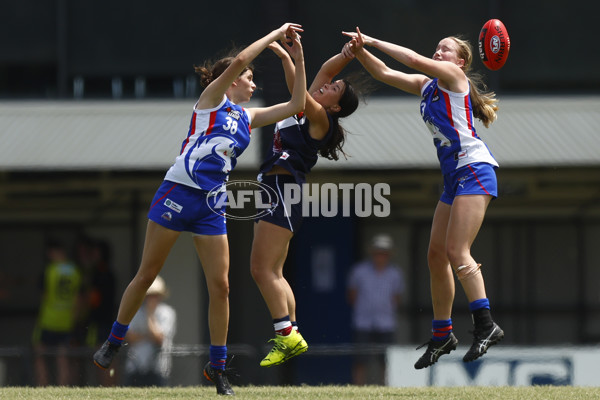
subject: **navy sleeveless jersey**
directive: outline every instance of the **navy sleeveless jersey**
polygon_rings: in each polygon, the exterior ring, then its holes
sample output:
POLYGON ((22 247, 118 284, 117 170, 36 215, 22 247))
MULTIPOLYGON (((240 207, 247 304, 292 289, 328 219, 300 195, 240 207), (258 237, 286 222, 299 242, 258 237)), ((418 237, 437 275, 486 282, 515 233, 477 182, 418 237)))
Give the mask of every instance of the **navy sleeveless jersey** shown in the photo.
POLYGON ((329 125, 329 130, 322 140, 316 140, 311 137, 309 133, 309 122, 304 113, 290 117, 277 123, 275 127, 271 151, 270 155, 265 159, 260 168, 260 174, 268 172, 276 165, 283 167, 293 175, 297 183, 304 183, 306 179, 305 177, 316 163, 318 159, 318 153, 319 149, 323 148, 331 138, 333 130, 333 122, 331 117, 328 113, 329 125))

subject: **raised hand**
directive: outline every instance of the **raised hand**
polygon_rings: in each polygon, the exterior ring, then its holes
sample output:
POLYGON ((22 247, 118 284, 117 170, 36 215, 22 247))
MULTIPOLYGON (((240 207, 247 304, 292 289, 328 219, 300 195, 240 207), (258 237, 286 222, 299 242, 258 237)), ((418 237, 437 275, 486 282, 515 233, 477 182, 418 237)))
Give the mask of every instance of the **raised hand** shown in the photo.
POLYGON ((292 23, 286 23, 280 27, 278 31, 280 35, 277 39, 283 42, 291 42, 297 32, 303 32, 302 26, 300 24, 292 23))
POLYGON ((348 58, 351 59, 355 58, 354 48, 352 46, 352 42, 355 39, 353 39, 345 44, 344 45, 341 51, 341 53, 344 58, 348 58))
POLYGON ((353 47, 357 50, 359 50, 366 45, 372 46, 373 42, 373 38, 370 37, 361 33, 360 29, 356 26, 356 32, 342 32, 342 34, 351 38, 350 43, 354 43, 353 47))
POLYGON ((274 41, 268 45, 268 48, 272 50, 279 58, 283 58, 287 56, 288 55, 285 49, 276 41, 274 41))
POLYGON ((287 47, 288 51, 292 57, 296 60, 297 60, 303 57, 303 50, 301 42, 301 38, 299 34, 296 32, 294 32, 292 37, 291 44, 286 43, 285 46, 287 47))

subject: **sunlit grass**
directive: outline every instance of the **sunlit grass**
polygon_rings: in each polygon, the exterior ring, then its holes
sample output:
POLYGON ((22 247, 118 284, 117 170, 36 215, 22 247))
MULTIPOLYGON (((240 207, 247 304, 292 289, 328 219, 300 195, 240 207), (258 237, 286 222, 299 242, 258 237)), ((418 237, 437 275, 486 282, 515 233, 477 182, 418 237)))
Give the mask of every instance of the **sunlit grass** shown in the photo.
MULTIPOLYGON (((504 387, 400 388, 373 386, 360 387, 348 385, 346 386, 244 386, 234 387, 237 398, 254 400, 273 399, 323 399, 332 400, 355 399, 428 399, 451 400, 488 400, 492 399, 513 400, 539 400, 600 399, 600 387, 591 388, 562 386, 504 387)), ((111 400, 159 400, 217 398, 214 387, 200 386, 198 387, 151 388, 130 388, 120 387, 114 388, 86 387, 76 388, 54 387, 45 388, 17 387, 0 388, 0 399, 39 400, 111 400)))

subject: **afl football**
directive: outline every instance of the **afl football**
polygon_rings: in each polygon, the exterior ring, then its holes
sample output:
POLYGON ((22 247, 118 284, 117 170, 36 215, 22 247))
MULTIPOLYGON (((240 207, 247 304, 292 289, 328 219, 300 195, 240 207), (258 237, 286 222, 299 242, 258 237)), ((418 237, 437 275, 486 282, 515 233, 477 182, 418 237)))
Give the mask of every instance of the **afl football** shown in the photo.
POLYGON ((484 65, 491 70, 498 70, 503 67, 507 59, 510 48, 510 40, 505 25, 498 19, 489 19, 483 26, 480 32, 478 43, 480 57, 484 65))

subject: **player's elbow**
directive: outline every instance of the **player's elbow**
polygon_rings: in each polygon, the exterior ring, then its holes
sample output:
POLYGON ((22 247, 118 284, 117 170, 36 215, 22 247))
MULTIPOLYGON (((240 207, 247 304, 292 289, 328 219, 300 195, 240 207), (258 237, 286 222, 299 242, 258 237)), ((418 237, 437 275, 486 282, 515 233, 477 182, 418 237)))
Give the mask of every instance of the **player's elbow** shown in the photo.
POLYGON ((289 104, 290 109, 291 111, 290 112, 292 115, 297 114, 301 112, 305 109, 305 100, 304 95, 301 100, 292 100, 289 104))

